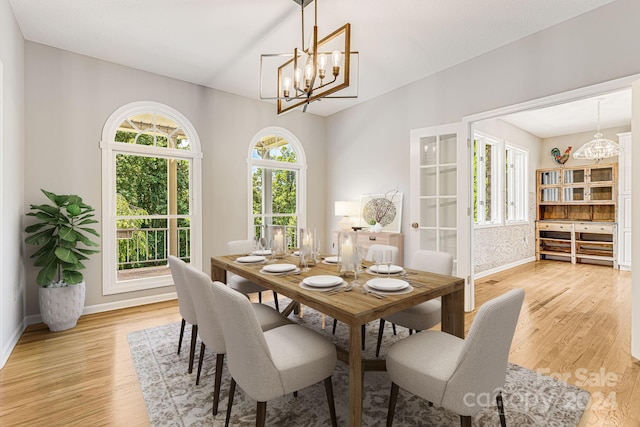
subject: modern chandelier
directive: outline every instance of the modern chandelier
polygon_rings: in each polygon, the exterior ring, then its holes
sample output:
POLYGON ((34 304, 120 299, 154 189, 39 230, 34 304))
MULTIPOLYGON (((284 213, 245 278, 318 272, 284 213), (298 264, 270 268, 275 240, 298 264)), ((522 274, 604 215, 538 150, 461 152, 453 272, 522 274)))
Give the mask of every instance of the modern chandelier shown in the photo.
POLYGON ((279 115, 301 106, 305 113, 310 103, 325 98, 356 98, 358 94, 337 96, 335 93, 349 87, 351 74, 351 56, 358 53, 350 50, 350 24, 347 23, 322 39, 318 39, 317 5, 319 0, 314 1, 314 26, 308 46, 305 40, 305 25, 304 8, 314 0, 292 0, 301 7, 301 45, 293 49, 293 54, 261 54, 261 99, 275 99, 277 103, 277 111, 279 115), (277 73, 277 79, 275 84, 277 89, 276 96, 263 96, 263 69, 265 65, 265 60, 274 57, 280 59, 276 69, 266 71, 277 73), (288 58, 281 62, 282 57, 288 58))
POLYGON ((573 157, 577 159, 585 159, 594 160, 598 162, 602 159, 619 155, 623 149, 619 144, 609 139, 603 138, 603 135, 600 131, 600 104, 603 98, 597 98, 597 129, 593 139, 582 146, 573 154, 573 157))

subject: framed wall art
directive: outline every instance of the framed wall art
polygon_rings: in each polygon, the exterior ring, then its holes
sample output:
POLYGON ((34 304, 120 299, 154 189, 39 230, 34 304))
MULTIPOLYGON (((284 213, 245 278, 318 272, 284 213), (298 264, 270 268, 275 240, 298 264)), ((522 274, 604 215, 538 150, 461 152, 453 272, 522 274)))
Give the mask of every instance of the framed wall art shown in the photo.
POLYGON ((365 227, 371 227, 373 231, 400 232, 401 227, 403 194, 395 191, 382 194, 370 194, 362 195, 360 201, 360 211, 361 225, 365 227))

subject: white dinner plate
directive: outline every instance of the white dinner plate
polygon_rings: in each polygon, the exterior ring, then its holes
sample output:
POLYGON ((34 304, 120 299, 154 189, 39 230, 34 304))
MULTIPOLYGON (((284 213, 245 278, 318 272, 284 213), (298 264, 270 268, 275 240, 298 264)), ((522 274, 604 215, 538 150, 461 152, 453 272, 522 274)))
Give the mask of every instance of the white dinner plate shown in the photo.
POLYGON ((331 264, 337 264, 339 260, 339 258, 340 257, 336 256, 325 257, 324 261, 331 264))
POLYGON ((296 269, 296 266, 293 264, 280 263, 278 264, 268 264, 263 267, 263 270, 267 272, 274 273, 281 273, 291 271, 296 269))
POLYGON ((407 288, 409 285, 409 283, 403 280, 390 278, 375 278, 367 281, 367 285, 371 288, 376 290, 385 291, 398 291, 407 288))
POLYGON ((252 255, 271 255, 271 250, 267 250, 269 249, 265 250, 257 250, 253 252, 252 251, 252 255))
POLYGON ((335 286, 342 283, 343 279, 341 277, 329 275, 319 275, 315 276, 310 276, 303 279, 303 283, 309 286, 321 288, 325 288, 335 286))
POLYGON ((241 263, 256 263, 261 262, 265 260, 265 256, 254 255, 250 255, 252 256, 243 256, 236 259, 236 261, 240 262, 241 263))
POLYGON ((400 273, 403 271, 403 267, 395 265, 391 265, 390 267, 386 265, 382 265, 376 266, 375 264, 368 268, 373 272, 375 273, 377 272, 383 274, 395 274, 400 273))

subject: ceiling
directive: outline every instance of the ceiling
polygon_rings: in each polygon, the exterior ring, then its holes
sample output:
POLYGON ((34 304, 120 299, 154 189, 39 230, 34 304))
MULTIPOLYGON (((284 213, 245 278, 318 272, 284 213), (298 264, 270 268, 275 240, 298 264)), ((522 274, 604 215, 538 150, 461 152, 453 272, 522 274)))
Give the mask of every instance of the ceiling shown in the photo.
POLYGON ((540 138, 547 138, 591 131, 595 134, 598 122, 598 100, 600 100, 600 128, 605 129, 630 125, 632 105, 631 100, 631 89, 610 93, 544 108, 507 115, 499 118, 540 138))
MULTIPOLYGON (((300 40, 300 6, 291 0, 9 0, 25 40, 31 41, 255 99, 260 96, 260 54, 292 52, 300 40)), ((323 37, 348 21, 352 27, 351 49, 359 52, 358 98, 324 100, 311 105, 307 112, 326 116, 375 97, 609 3, 614 0, 317 0, 319 36, 323 37)), ((306 17, 313 17, 312 5, 306 8, 306 17)))

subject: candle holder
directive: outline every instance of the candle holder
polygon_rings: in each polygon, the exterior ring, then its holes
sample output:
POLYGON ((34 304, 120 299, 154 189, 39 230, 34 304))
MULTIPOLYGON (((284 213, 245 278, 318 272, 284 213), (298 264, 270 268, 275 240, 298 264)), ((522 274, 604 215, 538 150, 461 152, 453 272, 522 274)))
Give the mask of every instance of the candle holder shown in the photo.
POLYGON ((301 227, 299 238, 299 265, 306 269, 310 266, 315 266, 317 261, 317 247, 316 230, 312 228, 302 229, 301 227))
POLYGON ((357 278, 357 274, 359 265, 359 257, 356 245, 356 240, 357 234, 354 232, 340 232, 338 235, 338 270, 341 276, 345 277, 353 272, 355 278, 357 278))
POLYGON ((281 259, 286 256, 286 252, 288 245, 287 243, 288 241, 286 233, 286 226, 272 226, 272 257, 275 259, 281 259))

